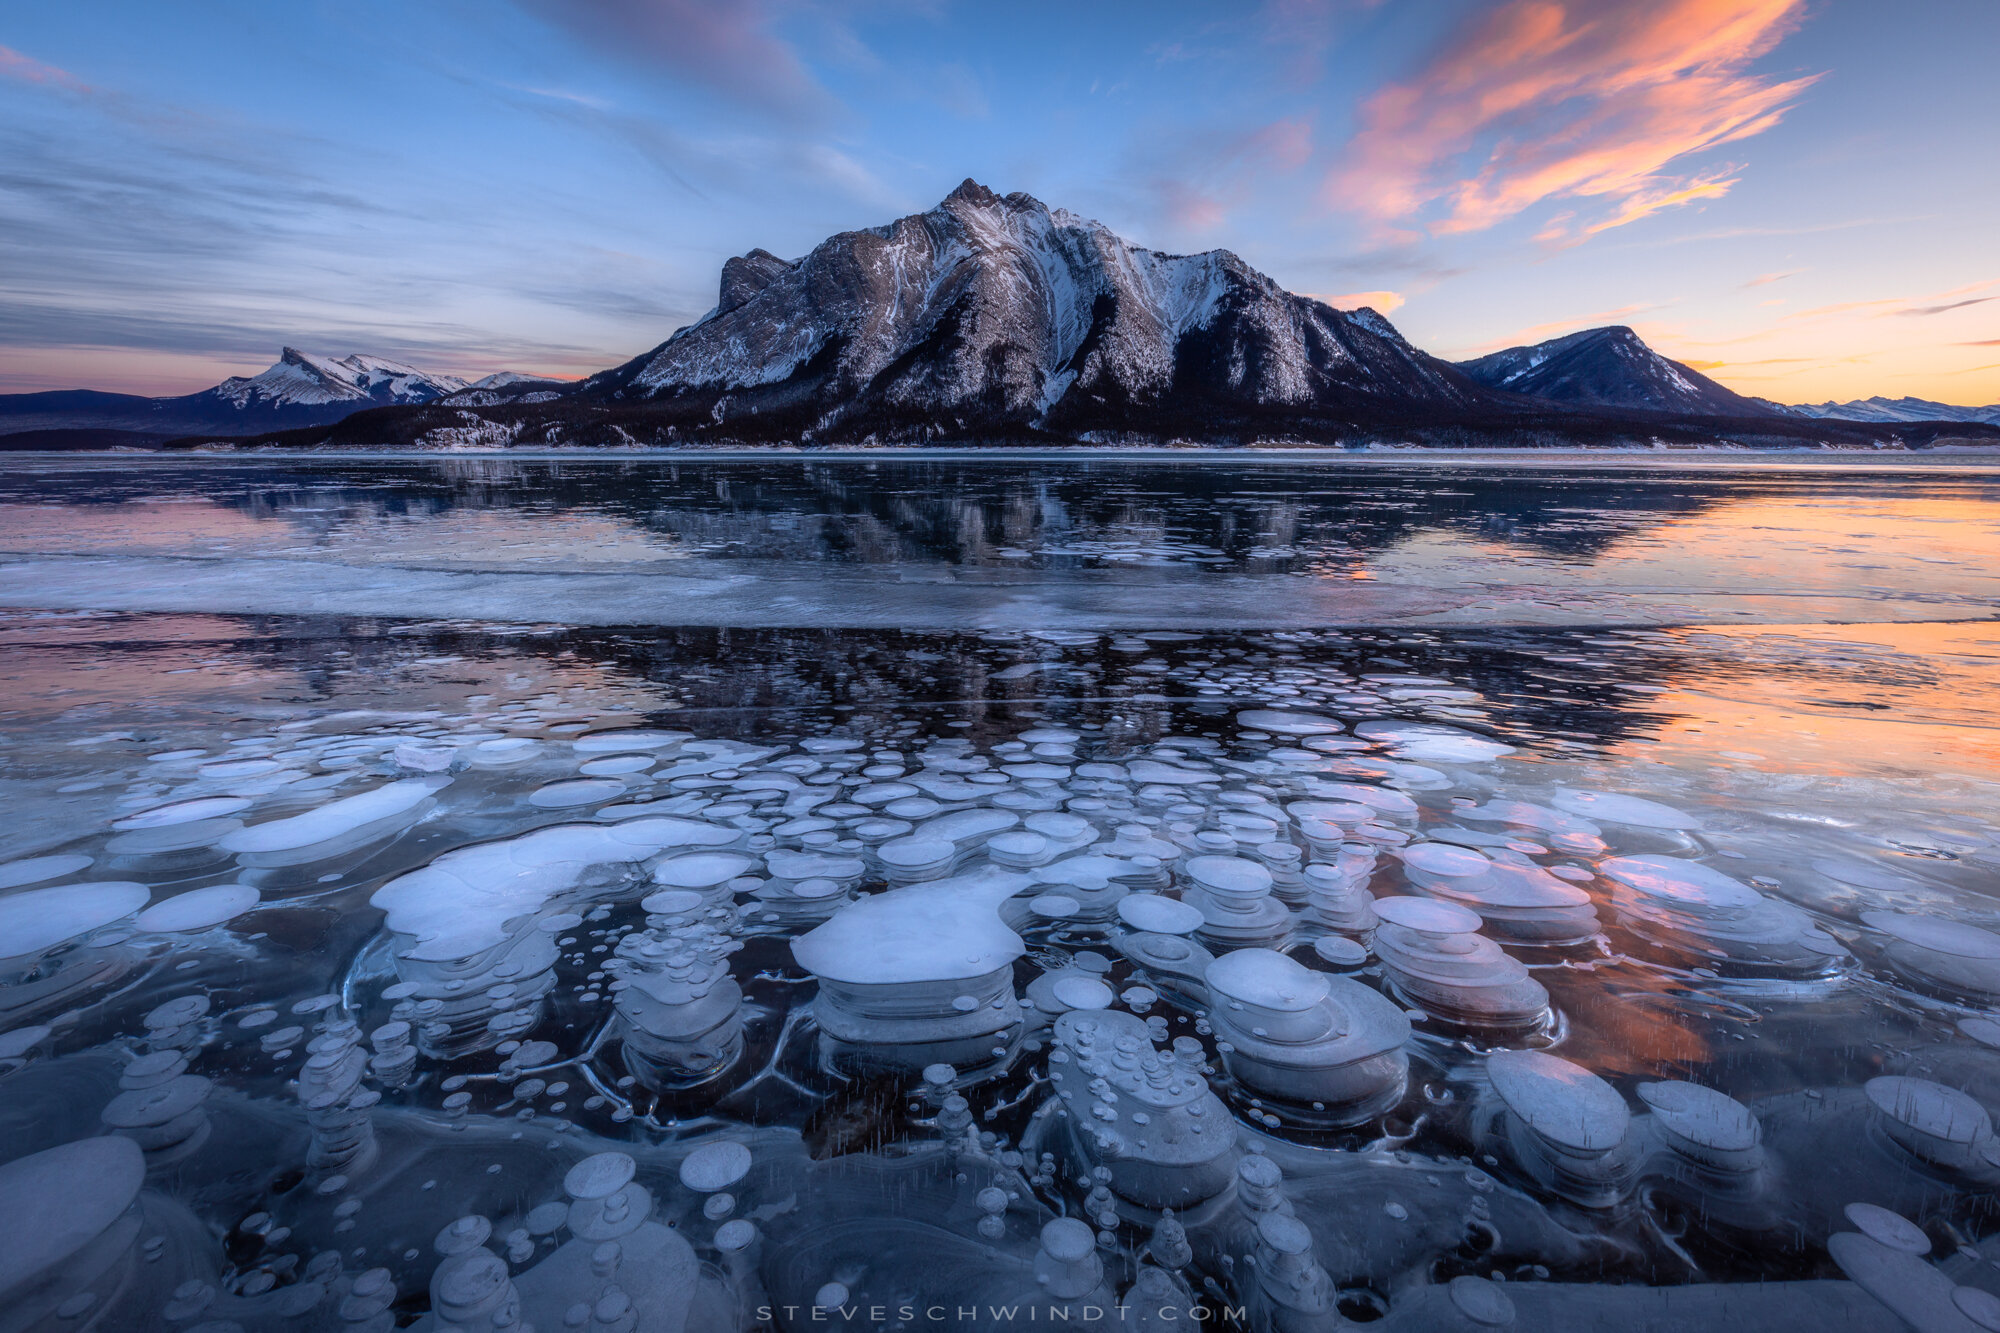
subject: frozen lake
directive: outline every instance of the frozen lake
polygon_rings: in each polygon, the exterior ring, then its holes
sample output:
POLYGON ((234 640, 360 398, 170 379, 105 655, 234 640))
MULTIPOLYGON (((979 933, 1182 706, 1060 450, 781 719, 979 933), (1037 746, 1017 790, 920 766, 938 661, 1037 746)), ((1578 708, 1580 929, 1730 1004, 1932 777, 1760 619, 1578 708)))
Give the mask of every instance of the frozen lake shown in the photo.
POLYGON ((836 460, 11 460, 0 467, 0 1330, 1015 1328, 1465 1329, 1960 1330, 2000 1327, 2000 624, 2000 475, 1974 468, 1535 465, 836 460))

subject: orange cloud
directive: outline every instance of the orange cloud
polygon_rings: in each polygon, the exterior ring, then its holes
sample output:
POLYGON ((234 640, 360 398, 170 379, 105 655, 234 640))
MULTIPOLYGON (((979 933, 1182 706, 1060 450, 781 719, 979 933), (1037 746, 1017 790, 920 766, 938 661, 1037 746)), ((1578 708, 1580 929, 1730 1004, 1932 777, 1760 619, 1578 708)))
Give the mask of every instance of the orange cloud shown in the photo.
POLYGON ((1308 293, 1309 297, 1340 310, 1352 310, 1364 307, 1369 307, 1384 315, 1389 314, 1406 303, 1405 298, 1399 293, 1389 290, 1370 291, 1332 295, 1308 293))
POLYGON ((1544 239, 1569 242, 1686 203, 1721 196, 1735 183, 1734 167, 1689 174, 1667 170, 1678 160, 1752 137, 1775 125, 1815 76, 1775 81, 1746 71, 1802 21, 1806 0, 1506 0, 1410 79, 1381 89, 1361 109, 1362 128, 1323 189, 1326 202, 1402 228, 1417 226, 1439 235, 1486 229, 1547 199, 1596 201, 1590 218, 1560 218, 1544 229, 1544 239))
POLYGON ((88 85, 67 71, 41 62, 8 47, 0 46, 0 76, 31 83, 64 88, 72 91, 89 92, 88 85))

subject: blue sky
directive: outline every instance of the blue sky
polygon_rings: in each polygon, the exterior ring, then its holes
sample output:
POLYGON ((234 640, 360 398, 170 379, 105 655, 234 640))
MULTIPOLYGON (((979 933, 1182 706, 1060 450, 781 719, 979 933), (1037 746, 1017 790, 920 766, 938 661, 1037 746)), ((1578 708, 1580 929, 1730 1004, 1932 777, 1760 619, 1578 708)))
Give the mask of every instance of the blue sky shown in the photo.
POLYGON ((1616 321, 1738 389, 1790 401, 1908 393, 1960 402, 2000 401, 2000 189, 1990 57, 2000 46, 2000 6, 1984 0, 1292 0, 1247 5, 645 0, 467 0, 166 6, 75 0, 0 17, 0 391, 71 386, 182 393, 269 364, 281 343, 332 354, 366 351, 475 375, 501 367, 581 375, 643 351, 711 306, 721 261, 754 246, 798 256, 827 235, 928 208, 966 176, 1101 219, 1131 239, 1172 251, 1229 247, 1294 290, 1384 309, 1419 346, 1455 358, 1616 321))

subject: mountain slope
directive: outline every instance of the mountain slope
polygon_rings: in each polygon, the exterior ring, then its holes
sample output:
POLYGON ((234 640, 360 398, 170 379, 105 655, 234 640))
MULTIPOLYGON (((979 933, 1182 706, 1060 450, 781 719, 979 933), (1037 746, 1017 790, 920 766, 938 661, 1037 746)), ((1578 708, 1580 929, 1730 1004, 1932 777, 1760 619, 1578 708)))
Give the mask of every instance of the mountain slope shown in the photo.
POLYGON ((1106 228, 1017 193, 1002 198, 968 180, 935 208, 882 227, 836 235, 796 262, 755 250, 724 265, 717 308, 657 348, 582 385, 584 399, 646 401, 693 430, 750 426, 752 417, 815 438, 915 438, 975 430, 1033 430, 1073 434, 1207 420, 1348 419, 1463 412, 1492 398, 1444 363, 1415 350, 1372 310, 1347 313, 1287 292, 1225 250, 1176 257, 1129 245, 1106 228))
POLYGON ((1892 399, 1876 396, 1868 399, 1803 405, 1771 404, 1777 410, 1794 416, 1874 423, 1902 423, 1938 421, 2000 423, 2000 404, 1975 407, 1958 406, 1910 397, 1892 399))
POLYGON ((1456 366, 1481 385, 1556 403, 1667 412, 1699 416, 1752 417, 1769 414, 1772 409, 1758 401, 1736 394, 1686 366, 1657 354, 1627 326, 1611 326, 1583 331, 1533 345, 1513 347, 1456 366))

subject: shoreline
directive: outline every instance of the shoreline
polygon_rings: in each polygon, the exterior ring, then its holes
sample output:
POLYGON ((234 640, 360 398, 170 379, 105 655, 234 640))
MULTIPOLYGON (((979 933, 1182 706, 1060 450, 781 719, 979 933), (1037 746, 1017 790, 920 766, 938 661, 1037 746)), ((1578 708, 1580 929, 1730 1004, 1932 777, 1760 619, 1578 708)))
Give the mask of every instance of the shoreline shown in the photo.
POLYGON ((1932 450, 1794 449, 1680 449, 1565 447, 1526 450, 1438 449, 1417 446, 1352 449, 1290 446, 1084 446, 1036 447, 984 446, 781 446, 704 448, 582 447, 559 449, 395 449, 339 450, 264 448, 233 451, 78 450, 0 450, 0 468, 12 464, 223 465, 278 462, 399 463, 456 460, 543 462, 730 463, 780 461, 1010 463, 1107 462, 1114 463, 1319 464, 1331 467, 1377 467, 1441 465, 1526 468, 1588 466, 1636 470, 1759 468, 1933 472, 1957 468, 1972 471, 2000 470, 2000 446, 1947 446, 1932 450))

